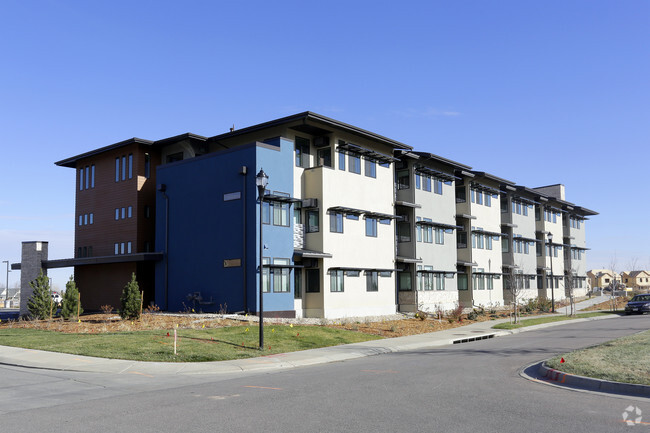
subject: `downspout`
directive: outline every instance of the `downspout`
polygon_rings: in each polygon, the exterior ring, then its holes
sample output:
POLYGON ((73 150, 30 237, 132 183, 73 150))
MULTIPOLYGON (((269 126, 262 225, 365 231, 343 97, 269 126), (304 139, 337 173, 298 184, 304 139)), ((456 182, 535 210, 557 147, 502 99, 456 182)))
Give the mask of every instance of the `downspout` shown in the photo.
POLYGON ((243 217, 243 237, 242 254, 243 286, 243 311, 247 313, 248 312, 247 285, 247 208, 246 189, 247 185, 246 180, 247 170, 247 166, 241 166, 240 173, 242 176, 242 195, 243 217))

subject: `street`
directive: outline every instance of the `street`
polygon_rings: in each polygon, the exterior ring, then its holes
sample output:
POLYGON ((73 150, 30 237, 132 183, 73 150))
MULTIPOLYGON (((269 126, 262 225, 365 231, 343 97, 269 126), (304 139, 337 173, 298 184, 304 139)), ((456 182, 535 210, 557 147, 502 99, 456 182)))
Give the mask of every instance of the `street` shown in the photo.
POLYGON ((650 399, 631 399, 565 390, 524 379, 518 375, 523 367, 554 355, 645 330, 650 327, 650 317, 646 315, 570 324, 503 337, 425 350, 387 354, 342 362, 264 373, 242 373, 223 375, 189 375, 159 376, 139 374, 117 375, 52 371, 0 365, 0 421, 4 432, 35 431, 96 432, 130 431, 149 432, 263 431, 276 432, 391 432, 414 431, 487 432, 601 432, 650 430, 650 399), (645 423, 631 427, 622 422, 622 414, 630 404, 642 410, 645 423))

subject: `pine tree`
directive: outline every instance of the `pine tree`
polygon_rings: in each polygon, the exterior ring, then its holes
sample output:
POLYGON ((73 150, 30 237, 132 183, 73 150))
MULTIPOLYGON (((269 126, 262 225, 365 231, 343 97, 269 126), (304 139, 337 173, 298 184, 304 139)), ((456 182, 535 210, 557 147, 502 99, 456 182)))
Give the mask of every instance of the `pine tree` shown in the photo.
POLYGON ((56 313, 56 307, 52 299, 50 291, 49 279, 41 270, 37 278, 29 283, 33 290, 33 294, 28 301, 27 306, 31 316, 38 319, 45 319, 49 318, 56 313))
POLYGON ((72 275, 69 280, 66 284, 66 290, 63 297, 62 301, 61 310, 61 316, 67 320, 72 317, 78 314, 82 314, 83 310, 79 304, 79 293, 72 275))
POLYGON ((138 319, 140 315, 141 296, 135 273, 132 273, 132 280, 125 286, 120 299, 121 306, 120 315, 123 319, 138 319))

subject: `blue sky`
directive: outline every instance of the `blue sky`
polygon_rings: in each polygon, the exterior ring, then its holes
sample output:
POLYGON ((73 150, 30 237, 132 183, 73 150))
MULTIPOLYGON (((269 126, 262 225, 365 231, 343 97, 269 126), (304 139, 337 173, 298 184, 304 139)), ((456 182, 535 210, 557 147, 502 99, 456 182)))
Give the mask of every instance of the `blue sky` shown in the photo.
MULTIPOLYGON (((186 132, 208 136, 307 110, 335 118, 530 187, 564 183, 567 200, 601 213, 587 222, 588 267, 606 267, 614 256, 621 270, 636 258, 640 266, 650 269, 650 229, 643 223, 650 211, 648 176, 650 125, 650 1, 577 1, 330 1, 326 2, 252 1, 56 1, 2 0, 0 7, 3 24, 0 28, 0 124, 2 151, 0 170, 0 260, 20 261, 21 240, 49 240, 51 259, 73 256, 75 170, 53 166, 55 161, 132 137, 158 139, 186 132)), ((49 271, 56 286, 63 286, 72 269, 49 271)), ((19 272, 11 272, 10 287, 19 279, 19 272)))

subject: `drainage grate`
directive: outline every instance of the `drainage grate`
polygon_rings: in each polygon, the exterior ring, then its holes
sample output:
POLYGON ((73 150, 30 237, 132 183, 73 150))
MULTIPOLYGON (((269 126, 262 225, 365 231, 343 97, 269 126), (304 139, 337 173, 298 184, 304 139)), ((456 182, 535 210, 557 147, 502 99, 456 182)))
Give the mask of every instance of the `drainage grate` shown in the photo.
POLYGON ((452 340, 452 344, 456 344, 465 343, 469 342, 494 338, 496 334, 483 334, 485 335, 466 337, 468 338, 463 338, 452 340))

